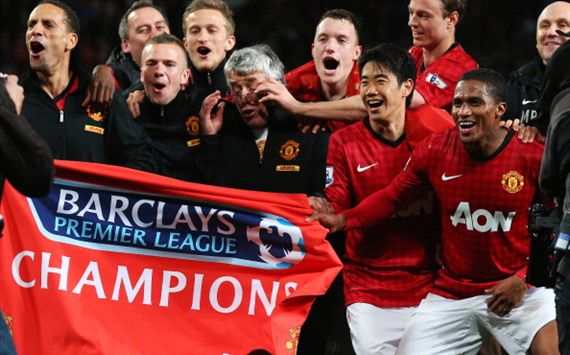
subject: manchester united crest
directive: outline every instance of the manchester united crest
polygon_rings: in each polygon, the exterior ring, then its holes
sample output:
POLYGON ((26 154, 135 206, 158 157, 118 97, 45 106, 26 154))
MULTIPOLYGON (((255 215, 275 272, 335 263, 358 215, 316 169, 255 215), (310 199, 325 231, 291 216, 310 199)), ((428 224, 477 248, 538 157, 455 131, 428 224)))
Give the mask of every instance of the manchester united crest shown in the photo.
POLYGON ((200 130, 199 119, 197 116, 190 116, 185 123, 187 133, 191 136, 195 136, 199 135, 200 130))
POLYGON ((95 121, 99 122, 105 119, 106 115, 102 112, 104 111, 96 111, 91 107, 93 106, 89 105, 86 110, 87 112, 88 117, 89 117, 95 121))
POLYGON ((503 189, 509 193, 513 194, 519 192, 523 188, 524 184, 524 177, 516 171, 509 171, 502 176, 501 182, 503 189))
POLYGON ((279 152, 281 157, 286 160, 291 160, 297 157, 299 153, 300 149, 300 144, 297 142, 293 140, 288 140, 280 147, 280 151, 279 152))
POLYGON ((289 336, 286 342, 286 348, 289 354, 296 354, 297 349, 299 340, 300 332, 301 327, 297 327, 289 329, 289 336))

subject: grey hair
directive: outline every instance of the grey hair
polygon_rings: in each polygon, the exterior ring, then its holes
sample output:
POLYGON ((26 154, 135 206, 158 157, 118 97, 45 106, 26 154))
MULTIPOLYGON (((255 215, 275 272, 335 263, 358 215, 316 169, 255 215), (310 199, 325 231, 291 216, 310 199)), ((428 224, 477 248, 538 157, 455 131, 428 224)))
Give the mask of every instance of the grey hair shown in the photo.
POLYGON ((246 75, 255 72, 261 72, 269 77, 284 83, 284 65, 268 44, 259 44, 240 49, 233 52, 227 61, 224 68, 224 73, 229 86, 229 75, 233 72, 239 75, 246 75))

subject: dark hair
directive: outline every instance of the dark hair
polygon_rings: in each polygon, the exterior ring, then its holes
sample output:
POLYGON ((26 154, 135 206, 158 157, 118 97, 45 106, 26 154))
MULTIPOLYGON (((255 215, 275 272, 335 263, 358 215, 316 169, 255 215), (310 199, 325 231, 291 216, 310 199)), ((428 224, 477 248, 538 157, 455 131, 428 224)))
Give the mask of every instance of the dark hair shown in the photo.
POLYGON ((355 14, 347 10, 343 9, 333 9, 325 12, 320 19, 318 23, 319 25, 324 19, 331 18, 337 20, 342 20, 346 21, 350 23, 354 26, 356 34, 356 43, 359 44, 359 35, 361 27, 360 21, 355 14))
POLYGON ((66 16, 65 21, 68 27, 69 31, 78 35, 79 37, 80 31, 80 22, 79 18, 77 14, 71 7, 64 3, 60 1, 56 0, 43 0, 38 3, 37 7, 38 6, 44 4, 50 4, 56 6, 64 11, 66 16))
POLYGON ((506 81, 503 75, 496 71, 488 68, 480 68, 473 70, 469 71, 463 74, 459 81, 474 80, 482 82, 486 85, 496 102, 501 102, 506 101, 506 81))
POLYGON ((449 16, 453 11, 457 11, 460 19, 463 17, 467 4, 467 0, 439 0, 443 3, 442 4, 443 13, 445 17, 449 16))
POLYGON ((162 16, 167 26, 170 27, 168 20, 165 14, 162 9, 158 6, 153 4, 153 0, 138 0, 133 3, 126 11, 121 18, 119 25, 118 32, 120 39, 124 40, 128 39, 128 18, 132 12, 142 8, 152 8, 158 11, 162 16))
POLYGON ((234 35, 235 31, 235 22, 233 16, 233 12, 225 1, 221 0, 193 0, 186 8, 183 14, 182 21, 183 31, 183 35, 186 36, 187 26, 186 22, 186 18, 192 13, 199 10, 204 9, 210 9, 219 11, 223 15, 227 22, 226 29, 228 36, 234 35))
MULTIPOLYGON (((397 79, 398 85, 402 85, 406 80, 411 79, 414 83, 415 87, 416 73, 416 66, 411 56, 407 50, 397 45, 390 43, 382 43, 374 47, 366 50, 365 50, 358 60, 359 72, 362 76, 362 70, 365 65, 370 62, 377 66, 394 74, 397 79)), ((406 99, 406 106, 409 107, 412 99, 412 93, 406 99)))
POLYGON ((165 32, 153 37, 146 43, 145 47, 152 44, 173 44, 179 46, 182 51, 186 60, 186 65, 188 66, 190 62, 187 52, 182 41, 174 35, 165 32))

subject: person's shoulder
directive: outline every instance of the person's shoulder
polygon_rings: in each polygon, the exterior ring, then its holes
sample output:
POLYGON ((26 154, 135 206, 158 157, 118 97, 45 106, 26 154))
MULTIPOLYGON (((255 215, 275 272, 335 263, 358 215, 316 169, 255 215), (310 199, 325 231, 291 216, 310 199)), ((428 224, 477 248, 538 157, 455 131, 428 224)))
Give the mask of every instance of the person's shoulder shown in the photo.
POLYGON ((539 79, 542 83, 543 71, 540 67, 540 63, 538 62, 537 58, 534 58, 512 72, 509 76, 509 80, 514 81, 518 81, 532 79, 539 79))
POLYGON ((413 109, 408 108, 406 111, 406 123, 405 127, 406 137, 411 146, 414 147, 418 145, 423 139, 435 133, 442 132, 455 128, 455 122, 449 113, 442 109, 426 104, 413 109))
POLYGON ((478 64, 474 58, 466 52, 464 48, 460 44, 456 44, 455 46, 441 56, 439 59, 443 61, 451 61, 462 67, 469 69, 474 69, 478 68, 478 64))
POLYGON ((333 140, 343 142, 345 142, 357 139, 362 136, 362 132, 366 131, 367 129, 364 123, 364 119, 337 130, 331 134, 331 141, 333 140))
POLYGON ((312 60, 286 73, 285 76, 286 80, 292 79, 294 78, 298 78, 303 75, 312 74, 317 74, 316 69, 315 62, 312 60))
POLYGON ((413 58, 420 57, 424 54, 423 53, 422 47, 416 46, 411 46, 408 50, 408 51, 413 58))

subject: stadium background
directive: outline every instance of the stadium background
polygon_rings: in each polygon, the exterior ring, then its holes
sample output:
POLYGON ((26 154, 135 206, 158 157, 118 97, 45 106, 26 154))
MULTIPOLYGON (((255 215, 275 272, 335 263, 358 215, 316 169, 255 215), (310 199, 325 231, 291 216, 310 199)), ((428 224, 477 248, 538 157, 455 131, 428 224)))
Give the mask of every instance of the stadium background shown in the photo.
MULTIPOLYGON (((411 37, 407 22, 407 10, 408 0, 382 0, 352 1, 330 0, 326 1, 274 0, 226 0, 234 12, 237 25, 237 48, 265 41, 272 46, 289 70, 310 60, 310 48, 316 23, 325 10, 335 8, 345 8, 354 12, 360 17, 362 24, 361 42, 366 48, 387 40, 407 47, 411 45, 411 37)), ((528 0, 470 0, 466 13, 459 26, 457 36, 458 42, 484 67, 491 67, 506 75, 536 55, 535 42, 536 19, 542 8, 552 1, 528 0)), ((127 0, 67 0, 68 4, 77 11, 81 19, 81 39, 78 49, 83 60, 89 67, 105 61, 112 48, 119 43, 117 28, 120 17, 132 2, 127 0)), ((21 0, 0 0, 0 71, 19 74, 27 66, 27 54, 25 43, 26 20, 37 1, 21 0)), ((154 1, 166 11, 171 25, 171 32, 181 38, 181 15, 189 1, 154 1)))

